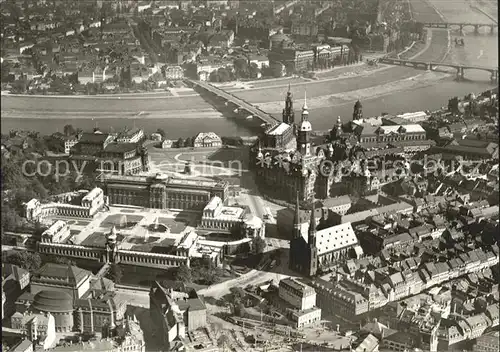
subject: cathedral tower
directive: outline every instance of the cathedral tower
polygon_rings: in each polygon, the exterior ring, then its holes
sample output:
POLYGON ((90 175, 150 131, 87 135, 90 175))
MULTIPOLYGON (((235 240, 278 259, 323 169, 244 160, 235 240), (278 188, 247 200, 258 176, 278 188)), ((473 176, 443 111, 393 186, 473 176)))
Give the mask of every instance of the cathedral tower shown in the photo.
POLYGON ((308 258, 309 262, 308 265, 309 269, 307 273, 311 277, 316 275, 317 271, 317 265, 318 261, 317 254, 316 223, 315 214, 315 200, 313 196, 312 201, 312 205, 309 225, 308 234, 308 258))
POLYGON ((293 125, 294 123, 294 114, 293 105, 292 94, 290 90, 290 85, 289 83, 288 90, 285 102, 285 107, 282 114, 283 118, 283 123, 290 124, 288 125, 293 125))
POLYGON ((301 154, 303 156, 312 156, 311 145, 311 140, 312 126, 309 120, 309 114, 307 106, 307 98, 305 92, 305 96, 304 105, 302 111, 301 121, 298 128, 297 135, 297 149, 301 154))
POLYGON ((355 103, 353 111, 353 120, 361 119, 363 118, 362 105, 360 101, 359 100, 355 103))

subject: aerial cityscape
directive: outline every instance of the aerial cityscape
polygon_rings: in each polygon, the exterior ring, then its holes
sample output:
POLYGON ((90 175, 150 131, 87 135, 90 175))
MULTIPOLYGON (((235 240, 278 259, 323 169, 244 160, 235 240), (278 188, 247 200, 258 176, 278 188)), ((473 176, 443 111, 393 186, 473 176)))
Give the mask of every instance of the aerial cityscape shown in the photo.
POLYGON ((492 352, 500 350, 499 188, 498 1, 487 0, 1 0, 1 129, 2 351, 103 352, 223 351, 492 352))

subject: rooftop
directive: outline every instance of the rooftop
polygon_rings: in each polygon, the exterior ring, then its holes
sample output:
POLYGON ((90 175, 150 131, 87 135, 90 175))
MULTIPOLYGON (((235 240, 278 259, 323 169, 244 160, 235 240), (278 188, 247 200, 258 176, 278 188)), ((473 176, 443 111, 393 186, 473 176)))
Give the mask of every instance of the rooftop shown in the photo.
POLYGON ((318 255, 320 255, 338 250, 343 248, 357 245, 358 241, 353 229, 351 223, 346 223, 334 226, 321 230, 317 231, 316 235, 317 239, 318 255))
POLYGON ((48 279, 67 280, 74 281, 75 284, 88 277, 92 275, 90 272, 75 266, 63 264, 47 263, 35 273, 33 280, 41 279, 41 277, 50 278, 48 279))
POLYGON ((302 296, 309 295, 315 292, 314 288, 311 287, 303 283, 296 279, 290 278, 285 278, 280 281, 280 286, 285 285, 291 287, 296 290, 302 293, 302 296))

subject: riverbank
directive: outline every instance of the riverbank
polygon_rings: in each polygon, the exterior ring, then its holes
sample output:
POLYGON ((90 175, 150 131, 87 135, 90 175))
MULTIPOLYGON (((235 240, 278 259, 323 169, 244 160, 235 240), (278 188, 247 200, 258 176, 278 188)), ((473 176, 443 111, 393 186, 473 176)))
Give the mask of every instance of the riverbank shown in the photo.
MULTIPOLYGON (((436 81, 448 78, 450 74, 435 72, 418 73, 410 77, 380 85, 354 90, 312 98, 308 98, 308 105, 313 106, 317 109, 324 108, 332 108, 349 103, 353 103, 357 100, 373 99, 385 96, 398 92, 410 90, 418 88, 427 87, 433 85, 436 81)), ((283 106, 283 101, 276 101, 264 103, 256 104, 259 108, 267 112, 275 114, 282 110, 283 106)))
POLYGON ((168 110, 149 112, 141 114, 126 114, 112 113, 105 111, 90 111, 86 112, 78 111, 28 111, 2 110, 2 119, 31 119, 35 118, 42 119, 62 119, 66 120, 71 119, 89 119, 93 120, 106 119, 121 119, 139 121, 145 119, 202 119, 223 119, 224 117, 221 113, 213 109, 205 111, 201 110, 168 110))

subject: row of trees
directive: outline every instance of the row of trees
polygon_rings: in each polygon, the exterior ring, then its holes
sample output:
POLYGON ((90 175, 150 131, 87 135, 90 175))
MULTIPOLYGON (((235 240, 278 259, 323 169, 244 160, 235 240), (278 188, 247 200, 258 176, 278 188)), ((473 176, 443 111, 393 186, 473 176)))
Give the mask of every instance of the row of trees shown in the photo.
POLYGON ((179 266, 175 274, 175 280, 180 281, 186 283, 195 283, 209 285, 216 284, 221 280, 225 273, 225 263, 223 268, 216 267, 203 261, 193 261, 190 267, 183 265, 179 266))

